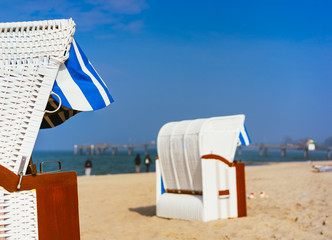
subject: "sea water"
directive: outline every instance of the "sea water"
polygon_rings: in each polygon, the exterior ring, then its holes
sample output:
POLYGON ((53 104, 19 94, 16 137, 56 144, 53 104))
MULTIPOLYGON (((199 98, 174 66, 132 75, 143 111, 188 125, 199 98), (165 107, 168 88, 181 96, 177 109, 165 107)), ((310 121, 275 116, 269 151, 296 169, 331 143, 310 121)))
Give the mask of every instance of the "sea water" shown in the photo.
MULTIPOLYGON (((62 171, 76 171, 77 175, 85 175, 84 164, 89 157, 91 159, 93 166, 91 175, 123 174, 126 173, 135 173, 135 163, 134 161, 136 154, 140 154, 141 158, 141 172, 145 172, 146 170, 144 163, 144 157, 145 155, 144 150, 140 151, 136 150, 132 155, 128 155, 128 151, 120 151, 115 155, 113 155, 109 152, 103 155, 74 155, 73 151, 35 151, 32 155, 33 162, 37 165, 38 172, 40 172, 40 164, 43 163, 43 171, 46 172, 55 171, 58 167, 58 163, 55 161, 60 161, 62 166, 62 171)), ((326 160, 327 158, 327 153, 322 151, 317 151, 309 152, 309 156, 305 159, 303 151, 290 150, 286 152, 286 157, 282 157, 280 151, 276 150, 269 150, 268 156, 259 156, 259 150, 247 150, 243 149, 240 155, 236 153, 235 159, 245 163, 248 166, 265 164, 271 162, 309 161, 326 160)), ((149 153, 152 160, 149 171, 154 173, 155 169, 155 160, 157 156, 157 149, 149 149, 149 153)))

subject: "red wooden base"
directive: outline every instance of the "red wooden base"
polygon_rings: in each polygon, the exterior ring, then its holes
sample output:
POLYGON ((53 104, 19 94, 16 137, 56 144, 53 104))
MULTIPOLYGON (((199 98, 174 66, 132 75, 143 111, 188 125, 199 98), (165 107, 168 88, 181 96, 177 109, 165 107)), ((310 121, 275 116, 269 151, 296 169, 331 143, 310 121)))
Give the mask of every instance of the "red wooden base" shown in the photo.
MULTIPOLYGON (((38 231, 39 235, 39 239, 44 240, 58 239, 64 240, 68 239, 73 240, 80 239, 79 218, 77 183, 77 176, 75 172, 60 172, 58 173, 51 173, 39 174, 36 176, 23 176, 20 191, 36 189, 37 199, 38 231)), ((0 185, 8 191, 13 192, 18 191, 17 187, 20 177, 1 165, 0 164, 0 185)))

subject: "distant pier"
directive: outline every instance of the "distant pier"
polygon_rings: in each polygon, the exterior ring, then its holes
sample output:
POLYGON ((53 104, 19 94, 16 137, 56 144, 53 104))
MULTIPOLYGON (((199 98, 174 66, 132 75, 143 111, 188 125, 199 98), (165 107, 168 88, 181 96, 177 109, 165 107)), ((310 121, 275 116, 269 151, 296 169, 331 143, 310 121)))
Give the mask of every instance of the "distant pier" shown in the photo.
MULTIPOLYGON (((148 148, 156 147, 156 142, 148 142, 150 143, 134 144, 125 144, 121 145, 121 144, 116 145, 104 144, 74 145, 74 155, 102 155, 109 154, 116 155, 120 149, 125 149, 128 153, 128 155, 132 155, 135 149, 144 149, 145 153, 148 153, 148 148)), ((267 156, 270 149, 274 149, 280 150, 281 157, 286 157, 287 151, 292 150, 302 151, 304 158, 308 158, 310 150, 308 146, 302 144, 300 145, 290 144, 292 145, 286 145, 280 144, 282 145, 272 144, 253 144, 249 146, 239 146, 237 149, 238 155, 241 156, 242 150, 247 149, 258 150, 259 156, 267 156)), ((332 147, 325 146, 319 145, 315 145, 315 149, 311 151, 321 151, 327 153, 327 159, 331 159, 331 155, 332 147)))
POLYGON ((293 144, 289 145, 280 145, 274 144, 276 145, 270 144, 252 144, 251 146, 245 147, 239 146, 237 150, 240 157, 242 149, 258 149, 259 153, 259 156, 268 156, 268 153, 269 149, 275 149, 280 150, 281 156, 282 157, 286 157, 287 152, 288 150, 292 150, 303 151, 304 158, 308 158, 308 155, 309 151, 326 151, 327 155, 327 159, 331 159, 331 153, 332 147, 317 145, 315 145, 315 149, 314 150, 310 150, 309 146, 303 145, 297 145, 293 144))
POLYGON ((145 153, 148 153, 148 148, 151 147, 155 147, 157 143, 153 142, 148 142, 150 143, 134 144, 114 145, 106 144, 102 144, 98 145, 94 144, 86 145, 74 145, 74 154, 77 155, 84 155, 82 154, 91 155, 104 155, 109 153, 113 155, 116 155, 120 149, 125 149, 128 151, 128 155, 132 155, 133 154, 135 149, 144 149, 145 153))

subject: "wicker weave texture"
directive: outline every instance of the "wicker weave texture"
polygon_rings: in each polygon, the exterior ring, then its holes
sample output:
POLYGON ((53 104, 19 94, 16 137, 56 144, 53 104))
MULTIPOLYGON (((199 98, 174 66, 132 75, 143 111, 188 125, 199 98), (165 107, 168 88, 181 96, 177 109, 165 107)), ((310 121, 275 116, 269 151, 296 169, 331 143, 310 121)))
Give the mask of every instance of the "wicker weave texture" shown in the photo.
POLYGON ((66 19, 64 20, 54 20, 44 21, 26 22, 4 23, 0 23, 0 64, 8 65, 31 64, 47 64, 50 57, 56 59, 62 63, 67 59, 70 46, 75 29, 75 25, 72 19, 66 19))
POLYGON ((8 192, 2 188, 0 188, 0 239, 13 239, 17 240, 26 239, 32 239, 30 240, 38 239, 38 229, 37 212, 36 195, 36 191, 34 190, 15 192, 12 193, 8 192))
POLYGON ((30 22, 6 23, 0 24, 0 164, 17 174, 21 172, 25 173, 38 133, 50 93, 52 89, 60 64, 64 62, 68 57, 68 53, 75 29, 75 24, 71 19, 61 20, 30 22))

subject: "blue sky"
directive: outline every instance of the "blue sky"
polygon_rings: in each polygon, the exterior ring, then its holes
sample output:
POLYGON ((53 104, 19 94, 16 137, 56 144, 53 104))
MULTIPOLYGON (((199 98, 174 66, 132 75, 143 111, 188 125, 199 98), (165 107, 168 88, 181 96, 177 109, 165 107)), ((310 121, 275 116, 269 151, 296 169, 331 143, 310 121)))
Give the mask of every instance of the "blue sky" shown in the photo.
POLYGON ((36 143, 36 149, 72 149, 73 144, 110 143, 129 143, 129 138, 138 143, 156 140, 158 132, 162 125, 171 121, 219 116, 242 113, 246 115, 246 125, 253 142, 282 143, 287 135, 296 140, 308 137, 322 143, 327 137, 332 136, 331 122, 332 84, 332 4, 328 1, 160 1, 129 0, 41 1, 23 1, 13 0, 3 3, 0 12, 0 22, 72 18, 77 23, 76 32, 74 36, 87 56, 106 83, 115 101, 111 106, 98 111, 80 113, 55 129, 41 130, 36 143))

